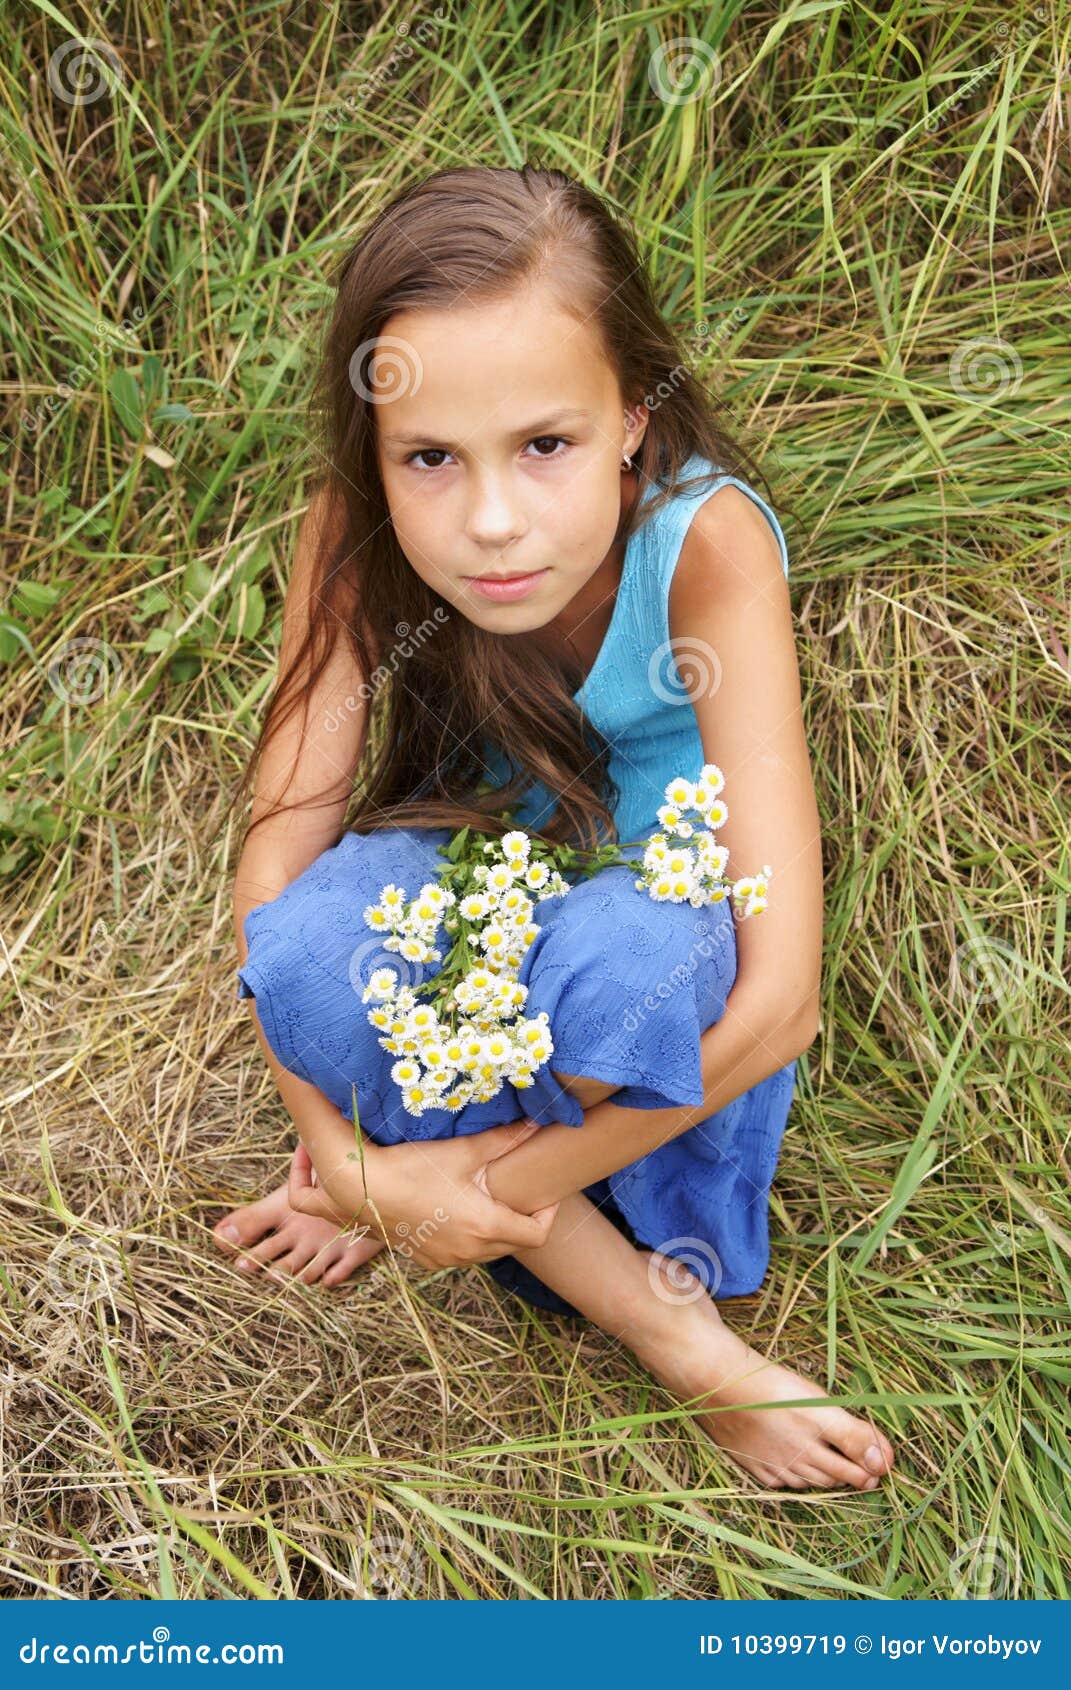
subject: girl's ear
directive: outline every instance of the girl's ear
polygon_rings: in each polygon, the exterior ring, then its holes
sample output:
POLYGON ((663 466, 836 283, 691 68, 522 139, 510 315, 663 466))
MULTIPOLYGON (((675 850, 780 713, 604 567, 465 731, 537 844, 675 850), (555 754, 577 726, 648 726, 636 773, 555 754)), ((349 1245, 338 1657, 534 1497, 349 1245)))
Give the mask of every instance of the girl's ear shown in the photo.
POLYGON ((638 402, 625 411, 625 420, 626 437, 623 448, 624 453, 631 458, 639 448, 645 435, 649 414, 647 408, 638 402))

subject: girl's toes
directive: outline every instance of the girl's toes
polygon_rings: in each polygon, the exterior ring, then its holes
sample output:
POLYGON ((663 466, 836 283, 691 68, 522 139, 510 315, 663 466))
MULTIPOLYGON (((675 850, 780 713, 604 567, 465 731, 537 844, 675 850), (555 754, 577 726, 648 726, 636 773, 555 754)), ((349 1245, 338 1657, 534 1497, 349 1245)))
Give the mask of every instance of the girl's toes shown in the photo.
POLYGON ((883 1477, 893 1465, 893 1451, 888 1439, 863 1420, 842 1411, 825 1429, 825 1435, 831 1444, 850 1461, 863 1468, 866 1474, 883 1477))
POLYGON ((229 1212, 213 1227, 213 1238, 226 1253, 231 1254, 255 1245, 269 1232, 283 1225, 290 1212, 287 1186, 283 1185, 264 1198, 229 1212))
POLYGON ((334 1286, 344 1282, 348 1278, 369 1259, 370 1251, 360 1245, 346 1247, 338 1260, 331 1263, 324 1273, 324 1286, 334 1286))
POLYGON ((254 1247, 245 1249, 235 1262, 236 1267, 245 1274, 255 1273, 257 1268, 275 1260, 289 1251, 294 1243, 284 1229, 264 1237, 254 1247))
POLYGON ((828 1484, 848 1486, 859 1489, 874 1488, 879 1481, 876 1475, 854 1462, 847 1459, 829 1445, 814 1457, 814 1466, 826 1475, 824 1482, 828 1484))
POLYGON ((326 1265, 333 1259, 330 1249, 314 1244, 304 1244, 290 1251, 279 1265, 281 1270, 306 1284, 314 1283, 323 1273, 326 1265))

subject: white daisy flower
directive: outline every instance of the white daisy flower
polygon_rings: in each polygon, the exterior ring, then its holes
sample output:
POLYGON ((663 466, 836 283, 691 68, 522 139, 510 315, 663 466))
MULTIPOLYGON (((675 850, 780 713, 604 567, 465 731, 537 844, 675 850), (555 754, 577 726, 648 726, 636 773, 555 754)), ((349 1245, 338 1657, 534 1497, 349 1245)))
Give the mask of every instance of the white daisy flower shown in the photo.
POLYGON ((682 778, 677 778, 666 786, 664 794, 667 805, 683 811, 693 807, 694 793, 694 786, 692 782, 682 778))
POLYGON ((459 913, 468 921, 481 921, 490 909, 490 901, 483 893, 470 893, 461 900, 459 906, 459 913))

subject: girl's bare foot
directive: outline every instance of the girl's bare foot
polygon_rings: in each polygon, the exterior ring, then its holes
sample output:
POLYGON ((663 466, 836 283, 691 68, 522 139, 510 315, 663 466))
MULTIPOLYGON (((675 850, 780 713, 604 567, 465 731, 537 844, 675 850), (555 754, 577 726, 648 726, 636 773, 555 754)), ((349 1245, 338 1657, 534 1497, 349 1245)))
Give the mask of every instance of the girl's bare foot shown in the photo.
POLYGON ((291 1211, 286 1183, 268 1196, 228 1213, 213 1229, 213 1237, 225 1253, 238 1256, 235 1266, 250 1275, 270 1263, 270 1271, 286 1273, 309 1284, 322 1277, 325 1285, 337 1286, 384 1247, 383 1241, 368 1235, 348 1244, 346 1233, 331 1221, 291 1211))
POLYGON ((761 1355, 726 1327, 711 1296, 681 1260, 670 1259, 648 1251, 651 1282, 668 1315, 638 1341, 635 1333, 621 1333, 642 1362, 672 1391, 684 1400, 705 1399, 719 1411, 695 1416, 699 1424, 726 1453, 761 1483, 772 1488, 812 1489, 843 1486, 872 1490, 892 1467, 895 1455, 890 1441, 866 1420, 836 1406, 750 1407, 742 1406, 829 1395, 819 1386, 761 1355))

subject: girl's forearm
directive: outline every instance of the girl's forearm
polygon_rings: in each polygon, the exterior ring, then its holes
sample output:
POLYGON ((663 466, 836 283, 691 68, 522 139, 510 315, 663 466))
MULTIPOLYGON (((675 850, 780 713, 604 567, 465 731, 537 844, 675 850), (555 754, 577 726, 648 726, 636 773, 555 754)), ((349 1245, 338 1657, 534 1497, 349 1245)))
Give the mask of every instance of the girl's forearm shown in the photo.
POLYGON ((700 1041, 703 1102, 699 1105, 652 1110, 621 1107, 610 1098, 587 1110, 581 1128, 557 1124, 544 1127, 525 1142, 492 1162, 487 1171, 487 1187, 493 1197, 525 1213, 562 1199, 624 1167, 703 1120, 794 1059, 809 1043, 811 1032, 804 1016, 795 1011, 777 1018, 766 1001, 737 987, 729 994, 724 1015, 703 1033, 700 1041))

